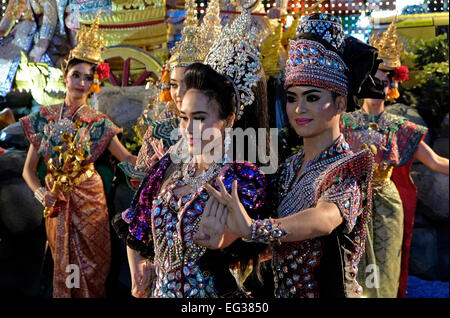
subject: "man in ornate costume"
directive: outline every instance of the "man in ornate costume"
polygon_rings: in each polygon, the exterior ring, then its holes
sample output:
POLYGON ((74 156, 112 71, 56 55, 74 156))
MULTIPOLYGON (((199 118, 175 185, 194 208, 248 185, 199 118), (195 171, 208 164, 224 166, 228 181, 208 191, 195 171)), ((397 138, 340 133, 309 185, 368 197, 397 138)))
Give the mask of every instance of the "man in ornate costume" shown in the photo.
POLYGON ((396 20, 394 20, 385 33, 380 36, 371 39, 371 44, 379 50, 379 56, 383 61, 374 77, 364 86, 359 96, 366 97, 360 110, 349 113, 345 113, 342 117, 342 129, 352 149, 358 150, 362 144, 370 146, 375 154, 376 161, 373 184, 374 193, 373 198, 372 220, 368 225, 368 237, 365 256, 360 264, 359 281, 364 287, 366 297, 397 297, 400 282, 403 298, 406 292, 407 267, 415 206, 416 196, 413 192, 411 196, 403 195, 403 201, 397 183, 403 184, 409 181, 409 169, 414 157, 433 170, 448 175, 449 171, 449 163, 448 159, 438 156, 423 140, 428 129, 424 127, 411 122, 402 117, 386 112, 384 106, 385 100, 392 100, 399 97, 397 87, 397 82, 407 80, 407 68, 402 66, 399 58, 402 45, 396 34, 396 20), (391 180, 393 169, 402 167, 407 169, 407 173, 402 176, 408 180, 397 179, 391 180), (407 199, 408 209, 403 205, 407 199))
MULTIPOLYGON (((227 211, 214 211, 207 217, 226 219, 226 225, 232 232, 249 241, 273 244, 272 264, 275 278, 275 296, 284 298, 347 297, 361 297, 363 291, 356 280, 357 265, 364 250, 365 226, 370 217, 373 155, 367 150, 356 153, 351 151, 339 129, 340 116, 347 106, 347 96, 351 97, 369 75, 376 70, 376 50, 354 38, 345 39, 340 19, 324 14, 313 14, 304 18, 299 26, 297 38, 290 41, 289 56, 286 69, 287 104, 286 109, 289 121, 299 136, 303 137, 304 147, 281 166, 273 184, 273 193, 277 194, 273 200, 278 219, 251 219, 237 196, 235 184, 230 196, 219 179, 220 192, 207 185, 209 192, 227 207, 227 211), (349 78, 355 78, 356 73, 360 75, 360 80, 349 83, 349 78)), ((206 223, 201 225, 195 240, 201 244, 215 248, 210 242, 222 234, 225 238, 227 233, 215 231, 206 223)))
POLYGON ((103 182, 93 163, 107 148, 117 159, 135 162, 136 157, 131 155, 120 143, 116 135, 121 130, 112 123, 106 115, 90 108, 87 104, 88 95, 98 89, 99 81, 109 73, 109 67, 102 62, 101 51, 103 47, 103 38, 98 29, 99 14, 90 28, 82 27, 77 35, 78 45, 71 51, 64 70, 64 81, 68 90, 63 104, 41 108, 39 113, 29 115, 20 119, 27 138, 31 142, 23 172, 23 177, 35 196, 45 207, 44 213, 48 241, 54 261, 53 286, 53 298, 105 297, 105 281, 108 274, 111 261, 111 248, 108 213, 103 182), (37 165, 43 161, 47 167, 44 187, 38 177, 41 172, 37 165), (67 277, 71 272, 76 276, 73 285, 67 283, 67 277))

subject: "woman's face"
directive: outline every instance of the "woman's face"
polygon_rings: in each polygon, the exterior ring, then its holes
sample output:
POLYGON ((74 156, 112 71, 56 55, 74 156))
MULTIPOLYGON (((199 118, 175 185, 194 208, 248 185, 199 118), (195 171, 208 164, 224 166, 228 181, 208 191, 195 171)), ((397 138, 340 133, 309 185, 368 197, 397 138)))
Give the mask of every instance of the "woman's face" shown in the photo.
POLYGON ((384 89, 383 87, 383 90, 386 97, 388 93, 390 88, 390 80, 386 73, 378 69, 375 75, 378 79, 382 81, 384 89))
POLYGON ((89 91, 94 79, 93 74, 93 65, 86 63, 80 63, 70 67, 67 73, 64 80, 67 88, 67 92, 72 98, 79 99, 87 98, 89 91))
POLYGON ((184 80, 184 75, 185 67, 175 67, 170 73, 170 94, 172 99, 175 103, 178 110, 180 111, 183 98, 186 91, 186 88, 184 80))
MULTIPOLYGON (((234 115, 232 115, 226 120, 219 118, 219 103, 215 100, 207 96, 197 89, 189 89, 186 93, 183 99, 180 111, 180 126, 183 137, 187 142, 191 154, 209 154, 212 146, 221 146, 218 150, 222 152, 222 148, 224 136, 225 128, 233 125, 234 115), (209 144, 208 148, 204 147, 209 144)), ((220 153, 220 158, 222 157, 222 153, 220 153)))
MULTIPOLYGON (((318 136, 329 130, 339 126, 340 115, 346 106, 337 107, 337 101, 339 97, 334 102, 332 93, 324 89, 308 86, 292 86, 287 89, 287 100, 286 111, 290 123, 299 136, 309 138, 318 136)), ((342 99, 338 100, 342 103, 342 99)))

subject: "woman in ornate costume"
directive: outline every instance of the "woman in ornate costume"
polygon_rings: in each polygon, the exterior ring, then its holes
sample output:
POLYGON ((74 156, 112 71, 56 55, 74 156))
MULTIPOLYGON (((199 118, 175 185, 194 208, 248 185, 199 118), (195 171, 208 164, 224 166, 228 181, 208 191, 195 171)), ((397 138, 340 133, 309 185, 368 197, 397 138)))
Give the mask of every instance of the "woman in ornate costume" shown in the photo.
MULTIPOLYGON (((136 188, 149 170, 169 149, 177 143, 179 139, 174 139, 175 132, 179 124, 179 113, 183 97, 186 90, 184 79, 184 70, 190 64, 203 61, 214 39, 220 35, 219 0, 211 0, 202 23, 198 26, 196 4, 194 0, 185 1, 186 14, 182 36, 171 52, 171 57, 167 62, 160 83, 160 94, 149 112, 144 113, 138 121, 138 126, 148 127, 143 135, 141 148, 139 152, 137 162, 133 168, 128 162, 119 165, 130 180, 131 184, 136 188)), ((181 147, 182 143, 178 143, 176 147, 181 147)))
POLYGON ((383 35, 371 39, 371 44, 379 50, 379 56, 383 61, 372 81, 368 81, 363 94, 365 98, 360 110, 343 114, 342 129, 351 147, 357 151, 363 143, 371 146, 376 154, 375 158, 376 162, 373 183, 373 197, 372 218, 368 225, 368 238, 366 246, 366 255, 360 263, 359 278, 360 283, 364 286, 365 296, 386 298, 405 297, 408 268, 409 249, 412 232, 413 219, 415 207, 415 193, 409 194, 406 200, 401 198, 398 187, 399 182, 403 185, 403 180, 391 179, 394 168, 402 168, 407 167, 407 173, 401 177, 409 179, 409 168, 414 157, 434 171, 449 175, 449 163, 448 159, 438 156, 423 140, 427 132, 426 128, 411 122, 402 117, 386 112, 384 105, 386 100, 391 100, 400 97, 396 88, 397 82, 407 80, 407 68, 402 66, 399 58, 402 45, 395 33, 396 21, 394 21, 383 35), (405 204, 414 203, 412 209, 405 204), (373 277, 378 273, 379 277, 373 277))
MULTIPOLYGON (((361 297, 361 288, 356 280, 357 265, 364 250, 365 226, 370 216, 373 155, 368 149, 353 154, 340 131, 339 126, 340 116, 347 106, 347 96, 351 96, 376 66, 376 50, 353 38, 344 39, 344 32, 338 18, 323 14, 312 14, 302 20, 297 37, 290 41, 289 56, 286 69, 287 104, 286 109, 289 121, 299 136, 303 137, 304 148, 286 161, 280 168, 273 184, 277 197, 273 199, 278 219, 251 219, 237 196, 235 184, 231 195, 227 193, 219 179, 220 192, 207 185, 209 192, 221 203, 227 206, 227 211, 213 211, 208 217, 225 218, 227 227, 234 233, 249 241, 273 244, 272 264, 275 278, 275 297, 361 297), (355 80, 357 74, 361 75, 359 81, 355 80)), ((215 248, 210 242, 224 232, 212 231, 202 224, 195 240, 201 244, 215 248)))
POLYGON ((134 162, 136 158, 123 147, 115 135, 121 131, 103 114, 92 109, 86 104, 88 95, 98 87, 97 76, 101 79, 105 72, 102 62, 101 53, 103 39, 98 30, 98 16, 91 28, 82 27, 77 36, 79 43, 71 52, 65 68, 64 80, 67 87, 66 97, 63 104, 41 108, 39 114, 32 114, 20 119, 26 135, 31 144, 28 153, 23 172, 23 177, 37 199, 46 207, 44 213, 46 224, 47 237, 54 261, 53 286, 53 297, 105 297, 105 281, 108 274, 111 260, 111 249, 108 212, 102 179, 93 164, 107 148, 117 159, 134 162), (47 166, 46 185, 42 187, 37 174, 37 167, 41 157, 47 166), (68 276, 73 273, 73 286, 67 284, 68 276))
POLYGON ((193 238, 203 214, 211 208, 220 205, 205 191, 205 185, 219 176, 223 177, 226 186, 230 189, 233 178, 238 180, 238 191, 241 199, 254 217, 262 216, 265 198, 265 177, 256 166, 250 163, 227 163, 221 149, 218 157, 211 161, 205 160, 210 154, 205 147, 211 142, 229 149, 230 142, 223 138, 225 129, 233 126, 236 119, 245 119, 244 107, 252 103, 254 96, 251 89, 260 78, 257 74, 261 67, 248 12, 244 11, 231 27, 227 26, 219 40, 212 48, 206 60, 207 66, 196 62, 185 69, 184 80, 186 84, 186 92, 180 108, 180 127, 189 148, 190 162, 176 161, 169 152, 151 168, 132 201, 131 207, 115 218, 114 223, 117 232, 126 241, 132 280, 132 294, 136 297, 147 297, 150 290, 153 297, 227 297, 243 295, 238 283, 230 272, 230 267, 238 263, 242 271, 252 261, 257 265, 257 255, 263 245, 246 243, 234 236, 221 244, 221 250, 209 250, 194 243, 193 238), (214 128, 221 133, 208 140, 198 140, 193 131, 198 128, 202 134, 207 128, 214 128), (218 51, 217 46, 226 46, 227 51, 235 53, 228 60, 218 51), (243 80, 243 73, 249 74, 247 81, 243 80), (152 285, 152 267, 156 276, 152 285), (248 44, 246 48, 241 47, 243 43, 248 44), (194 153, 197 146, 200 151, 194 153))

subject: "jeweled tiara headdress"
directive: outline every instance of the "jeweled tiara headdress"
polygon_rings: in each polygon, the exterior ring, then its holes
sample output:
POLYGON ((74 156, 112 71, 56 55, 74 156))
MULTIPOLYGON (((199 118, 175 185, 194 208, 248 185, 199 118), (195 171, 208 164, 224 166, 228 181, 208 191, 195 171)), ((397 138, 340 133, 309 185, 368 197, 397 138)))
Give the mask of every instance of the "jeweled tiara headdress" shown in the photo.
POLYGON ((224 27, 220 36, 211 47, 209 52, 205 59, 204 63, 209 65, 219 73, 223 75, 231 81, 236 91, 237 99, 237 107, 236 114, 238 120, 242 115, 245 107, 253 103, 255 99, 254 93, 251 88, 255 86, 262 76, 258 74, 261 69, 261 65, 259 47, 259 41, 257 37, 257 30, 252 25, 251 20, 251 16, 247 9, 243 9, 242 13, 234 20, 232 24, 224 27))

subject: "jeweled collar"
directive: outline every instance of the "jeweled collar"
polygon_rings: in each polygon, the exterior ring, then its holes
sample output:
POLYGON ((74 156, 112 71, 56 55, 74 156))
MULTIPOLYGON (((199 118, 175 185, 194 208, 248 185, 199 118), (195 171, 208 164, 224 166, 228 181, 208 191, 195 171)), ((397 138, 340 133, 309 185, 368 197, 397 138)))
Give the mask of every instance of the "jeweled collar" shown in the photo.
POLYGON ((303 176, 313 170, 317 169, 331 159, 337 157, 350 151, 350 147, 344 138, 342 133, 330 146, 325 149, 317 156, 312 160, 307 162, 305 168, 299 176, 297 173, 301 168, 304 163, 304 153, 303 148, 294 156, 287 162, 287 170, 285 170, 285 175, 282 182, 284 190, 283 197, 289 192, 292 185, 297 183, 303 176))
MULTIPOLYGON (((309 168, 317 163, 327 159, 334 156, 350 151, 350 147, 344 138, 342 133, 333 143, 313 159, 307 162, 306 163, 306 168, 309 168)), ((303 162, 304 154, 303 147, 297 154, 294 160, 294 165, 295 163, 302 164, 303 162)))
POLYGON ((373 129, 371 123, 375 123, 378 131, 385 133, 398 130, 398 127, 402 125, 406 119, 400 116, 393 114, 384 111, 378 115, 374 115, 366 113, 359 109, 353 112, 349 113, 344 113, 342 117, 347 128, 350 127, 354 130, 366 130, 370 128, 373 129))

